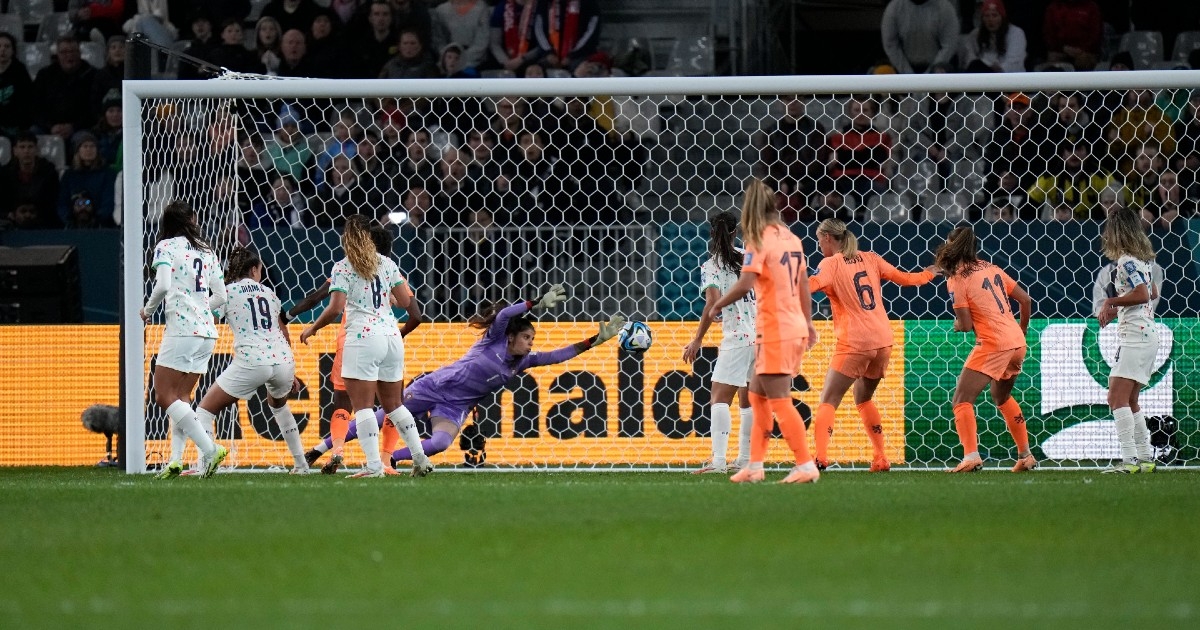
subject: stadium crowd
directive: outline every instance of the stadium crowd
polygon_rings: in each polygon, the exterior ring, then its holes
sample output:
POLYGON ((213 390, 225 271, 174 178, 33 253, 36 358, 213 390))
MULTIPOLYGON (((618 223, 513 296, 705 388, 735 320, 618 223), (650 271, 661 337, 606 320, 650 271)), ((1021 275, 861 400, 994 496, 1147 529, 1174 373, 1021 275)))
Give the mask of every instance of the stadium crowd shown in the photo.
MULTIPOLYGON (((253 21, 248 0, 66 2, 68 20, 43 68, 25 66, 37 32, 0 33, 0 132, 12 155, 0 168, 0 218, 10 228, 109 227, 120 223, 121 97, 126 34, 139 31, 151 41, 232 71, 288 77, 366 78, 511 77, 596 77, 640 74, 648 69, 637 55, 600 50, 601 2, 589 0, 450 0, 434 4, 415 0, 270 0, 253 21), (84 50, 101 46, 104 59, 84 60, 84 50)), ((218 111, 205 129, 155 136, 149 150, 166 157, 147 167, 147 182, 181 182, 204 190, 236 192, 245 226, 340 226, 347 215, 362 212, 411 226, 612 224, 636 220, 628 196, 644 187, 651 147, 645 114, 627 100, 601 96, 591 98, 478 100, 380 99, 363 102, 250 102, 236 125, 218 111), (238 162, 237 181, 199 169, 197 156, 226 153, 238 162)), ((1115 205, 1136 206, 1150 225, 1167 228, 1177 218, 1195 215, 1200 187, 1200 90, 984 95, 990 101, 987 128, 973 139, 984 167, 967 218, 994 221, 1101 218, 1115 205)), ((755 134, 756 174, 767 176, 788 221, 867 220, 866 206, 882 194, 906 189, 896 153, 920 162, 923 175, 948 179, 968 151, 950 121, 964 94, 918 95, 918 111, 904 111, 895 97, 849 97, 834 129, 810 115, 811 95, 781 96, 781 117, 755 134)), ((1005 4, 999 0, 954 4, 947 0, 893 0, 884 13, 881 36, 887 59, 871 72, 1006 72, 1027 70, 1133 70, 1139 66, 1131 53, 1105 49, 1112 20, 1095 0, 1005 4)), ((196 65, 181 63, 179 78, 202 78, 196 65)), ((1200 53, 1192 52, 1187 63, 1200 66, 1200 53)))

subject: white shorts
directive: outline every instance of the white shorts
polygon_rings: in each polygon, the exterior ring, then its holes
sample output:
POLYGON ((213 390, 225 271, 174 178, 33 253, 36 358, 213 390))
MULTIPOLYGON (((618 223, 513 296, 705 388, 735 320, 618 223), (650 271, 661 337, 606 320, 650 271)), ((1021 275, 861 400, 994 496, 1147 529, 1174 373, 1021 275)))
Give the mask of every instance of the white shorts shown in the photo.
POLYGON ((754 372, 754 364, 755 358, 754 345, 735 348, 719 349, 712 376, 713 382, 739 387, 746 386, 754 372))
POLYGON ((346 340, 343 351, 341 377, 367 381, 398 382, 403 380, 404 346, 402 337, 397 336, 378 336, 346 340))
POLYGON ((217 384, 228 394, 242 400, 247 400, 253 396, 260 386, 266 385, 268 394, 273 398, 279 399, 287 396, 291 391, 295 374, 295 365, 290 363, 278 365, 249 365, 233 361, 217 379, 217 384))
POLYGON ((172 336, 164 337, 158 353, 156 365, 169 368, 183 373, 200 374, 206 374, 209 360, 214 350, 216 339, 200 337, 183 337, 172 336))
POLYGON ((1149 384, 1153 371, 1154 363, 1158 350, 1158 345, 1148 345, 1144 346, 1122 346, 1118 348, 1116 364, 1110 373, 1110 377, 1119 377, 1135 381, 1144 386, 1149 384))

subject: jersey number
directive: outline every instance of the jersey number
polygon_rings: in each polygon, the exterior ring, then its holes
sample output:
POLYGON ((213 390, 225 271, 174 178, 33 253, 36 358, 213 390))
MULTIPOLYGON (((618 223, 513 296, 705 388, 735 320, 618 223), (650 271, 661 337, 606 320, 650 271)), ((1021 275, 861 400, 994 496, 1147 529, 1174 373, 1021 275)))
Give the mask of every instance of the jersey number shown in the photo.
POLYGON ((382 306, 383 298, 382 283, 378 275, 376 275, 372 284, 372 296, 374 308, 378 309, 382 306))
POLYGON ((262 329, 267 330, 272 330, 272 321, 269 302, 266 298, 261 296, 257 298, 252 297, 247 299, 247 305, 250 310, 251 320, 254 330, 262 329))
POLYGON ((799 284, 801 280, 801 276, 804 271, 804 256, 803 252, 785 252, 780 260, 780 264, 787 266, 793 296, 797 295, 799 284))
POLYGON ((195 292, 204 292, 203 282, 203 260, 199 258, 195 258, 193 264, 195 271, 195 292))
POLYGON ((985 278, 983 282, 982 287, 990 292, 995 300, 1000 313, 1004 314, 1006 310, 1003 300, 997 290, 1003 291, 1003 282, 1000 274, 995 274, 994 279, 985 278))
POLYGON ((866 271, 860 271, 853 276, 853 282, 855 286, 860 305, 863 310, 873 310, 876 306, 876 301, 872 287, 869 283, 864 285, 861 281, 867 278, 868 274, 866 271))

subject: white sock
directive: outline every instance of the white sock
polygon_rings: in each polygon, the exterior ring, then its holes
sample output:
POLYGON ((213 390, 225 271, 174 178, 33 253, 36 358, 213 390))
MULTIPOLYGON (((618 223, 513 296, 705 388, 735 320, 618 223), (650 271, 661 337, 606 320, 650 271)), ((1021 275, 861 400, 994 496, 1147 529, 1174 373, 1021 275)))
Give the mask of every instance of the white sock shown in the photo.
POLYGON ((203 456, 208 457, 215 451, 215 445, 201 426, 194 411, 190 405, 180 400, 176 400, 166 409, 167 413, 184 434, 195 443, 203 456))
POLYGON ((729 404, 723 403, 711 404, 711 427, 712 461, 713 465, 719 467, 725 465, 728 446, 728 439, 731 431, 732 419, 729 404))
POLYGON ((1133 413, 1133 424, 1135 447, 1138 459, 1142 461, 1152 461, 1154 458, 1150 438, 1150 434, 1146 420, 1144 411, 1140 410, 1133 413))
POLYGON ((414 463, 419 458, 425 458, 425 454, 418 429, 417 429, 413 415, 403 405, 387 414, 388 418, 397 429, 402 439, 412 455, 414 463))
POLYGON ((751 407, 741 407, 739 415, 738 452, 736 459, 740 461, 748 461, 750 452, 750 443, 753 425, 753 412, 751 407))
POLYGON ((281 407, 272 409, 272 414, 282 433, 285 442, 294 459, 294 466, 299 467, 307 467, 304 457, 304 452, 295 418, 288 405, 286 404, 281 407))
POLYGON ((197 406, 195 409, 195 416, 199 426, 215 445, 215 433, 213 429, 215 422, 216 416, 201 407, 197 406))
POLYGON ((324 443, 324 439, 315 445, 312 450, 322 454, 327 452, 332 448, 324 443))
POLYGON ((1137 449, 1134 436, 1134 419, 1132 411, 1129 407, 1123 407, 1113 410, 1113 416, 1115 421, 1118 440, 1122 459, 1128 462, 1137 459, 1137 449))
POLYGON ((372 471, 377 471, 381 469, 382 465, 379 450, 379 430, 373 409, 363 409, 357 411, 354 417, 358 435, 359 444, 366 457, 366 468, 372 471))
POLYGON ((181 462, 186 446, 186 436, 183 432, 181 427, 173 420, 169 420, 169 429, 171 452, 170 462, 181 462))

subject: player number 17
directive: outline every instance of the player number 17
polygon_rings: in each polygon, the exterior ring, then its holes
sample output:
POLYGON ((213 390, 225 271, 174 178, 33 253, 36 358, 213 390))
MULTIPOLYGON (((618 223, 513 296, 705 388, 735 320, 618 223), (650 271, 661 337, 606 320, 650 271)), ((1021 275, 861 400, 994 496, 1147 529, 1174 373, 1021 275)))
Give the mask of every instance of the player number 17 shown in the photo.
POLYGON ((780 264, 787 267, 793 296, 797 294, 801 276, 805 269, 804 264, 804 253, 794 251, 784 253, 780 260, 780 264))

